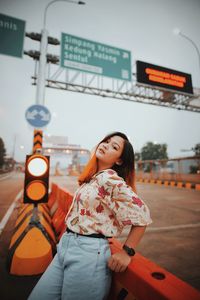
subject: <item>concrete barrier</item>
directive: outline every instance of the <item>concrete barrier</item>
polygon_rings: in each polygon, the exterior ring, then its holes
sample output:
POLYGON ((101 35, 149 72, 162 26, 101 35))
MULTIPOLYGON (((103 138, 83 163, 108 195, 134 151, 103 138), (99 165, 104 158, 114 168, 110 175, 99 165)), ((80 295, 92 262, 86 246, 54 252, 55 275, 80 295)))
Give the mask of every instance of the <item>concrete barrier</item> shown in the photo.
POLYGON ((65 217, 72 203, 73 195, 65 189, 61 189, 57 185, 53 183, 48 203, 46 204, 38 204, 35 208, 33 204, 22 204, 18 215, 8 251, 7 262, 7 266, 10 274, 17 275, 36 275, 44 272, 47 267, 50 263, 56 251, 56 244, 66 229, 65 222, 65 217))
POLYGON ((200 184, 196 184, 195 187, 196 190, 200 190, 200 184))
POLYGON ((184 181, 166 180, 152 179, 142 178, 138 178, 137 181, 140 182, 146 183, 157 184, 161 185, 174 187, 181 188, 191 189, 200 190, 200 184, 198 183, 182 182, 184 181))
POLYGON ((24 275, 35 275, 43 273, 53 258, 56 251, 56 244, 57 240, 50 222, 48 220, 46 216, 45 218, 44 208, 40 207, 41 208, 36 207, 32 209, 32 204, 22 209, 19 217, 19 221, 17 218, 16 224, 12 238, 10 244, 8 251, 7 260, 7 266, 10 274, 23 276, 24 275))

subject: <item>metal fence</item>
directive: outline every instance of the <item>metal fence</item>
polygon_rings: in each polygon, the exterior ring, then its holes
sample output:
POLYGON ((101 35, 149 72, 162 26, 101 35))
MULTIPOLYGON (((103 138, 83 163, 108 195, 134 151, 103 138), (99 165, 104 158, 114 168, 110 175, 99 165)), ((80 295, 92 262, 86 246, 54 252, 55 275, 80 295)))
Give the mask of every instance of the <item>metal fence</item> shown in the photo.
POLYGON ((154 160, 136 161, 136 179, 152 179, 178 181, 188 182, 195 183, 200 183, 200 156, 194 156, 190 157, 185 157, 169 159, 154 160))

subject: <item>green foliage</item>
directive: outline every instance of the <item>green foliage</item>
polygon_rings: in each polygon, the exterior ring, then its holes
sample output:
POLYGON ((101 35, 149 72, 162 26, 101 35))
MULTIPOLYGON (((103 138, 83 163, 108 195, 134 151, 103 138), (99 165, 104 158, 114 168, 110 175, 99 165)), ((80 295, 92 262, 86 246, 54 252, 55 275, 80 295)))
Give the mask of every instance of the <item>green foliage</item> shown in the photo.
POLYGON ((195 153, 196 156, 200 156, 200 143, 198 143, 198 145, 197 143, 193 149, 195 153))
POLYGON ((6 154, 6 151, 3 140, 4 139, 0 138, 0 169, 3 165, 4 163, 4 158, 6 154))
POLYGON ((141 151, 141 159, 143 160, 147 160, 164 159, 168 159, 167 148, 167 144, 156 144, 151 142, 147 142, 147 144, 143 146, 142 150, 141 151))
POLYGON ((134 153, 135 161, 139 161, 141 158, 141 154, 138 152, 136 152, 134 153))
POLYGON ((197 174, 199 168, 197 167, 199 166, 191 165, 190 168, 190 174, 197 174))

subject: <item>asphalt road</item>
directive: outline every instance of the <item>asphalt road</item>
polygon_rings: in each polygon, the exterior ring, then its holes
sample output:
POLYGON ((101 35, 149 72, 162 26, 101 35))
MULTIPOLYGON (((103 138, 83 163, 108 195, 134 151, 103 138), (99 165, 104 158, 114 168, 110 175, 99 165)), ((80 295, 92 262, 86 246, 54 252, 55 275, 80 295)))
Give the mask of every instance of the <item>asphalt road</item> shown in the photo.
MULTIPOLYGON (((200 191, 183 189, 185 188, 168 187, 151 184, 137 183, 138 195, 146 202, 150 209, 153 222, 148 228, 141 242, 137 249, 141 254, 172 273, 183 280, 200 290, 200 257, 199 253, 200 245, 200 191)), ((0 178, 0 222, 2 230, 0 234, 0 299, 5 300, 12 300, 16 299, 25 300, 36 283, 40 276, 16 276, 10 275, 6 269, 6 261, 7 253, 18 211, 18 199, 23 187, 23 174, 18 173, 14 173, 6 178, 0 178), (16 205, 13 205, 14 209, 5 226, 2 229, 2 220, 5 220, 6 213, 15 199, 16 205)), ((51 177, 51 181, 55 182, 73 192, 77 188, 76 177, 51 177)), ((127 228, 120 238, 121 241, 125 240, 128 230, 127 228)))
POLYGON ((23 175, 19 173, 17 173, 11 172, 13 173, 1 175, 0 178, 0 221, 1 221, 7 211, 8 207, 12 204, 13 201, 21 190, 22 190, 23 182, 23 175))

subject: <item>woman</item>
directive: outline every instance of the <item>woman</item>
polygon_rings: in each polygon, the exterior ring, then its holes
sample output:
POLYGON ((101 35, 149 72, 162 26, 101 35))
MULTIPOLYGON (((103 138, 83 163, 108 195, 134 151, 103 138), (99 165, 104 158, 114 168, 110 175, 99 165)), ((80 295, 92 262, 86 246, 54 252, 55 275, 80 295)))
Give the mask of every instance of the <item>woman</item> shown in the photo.
POLYGON ((103 139, 97 146, 95 152, 83 172, 79 178, 80 187, 75 193, 71 207, 66 217, 67 230, 63 235, 58 245, 57 253, 52 262, 43 275, 29 297, 29 300, 54 300, 58 299, 67 300, 101 300, 106 299, 110 288, 112 271, 117 272, 121 272, 125 271, 135 253, 135 249, 143 235, 146 227, 151 221, 149 210, 143 201, 137 196, 135 188, 134 154, 132 146, 125 134, 118 132, 114 132, 103 139), (119 236, 125 225, 132 225, 131 230, 121 251, 112 255, 111 256, 109 243, 107 238, 119 236))

